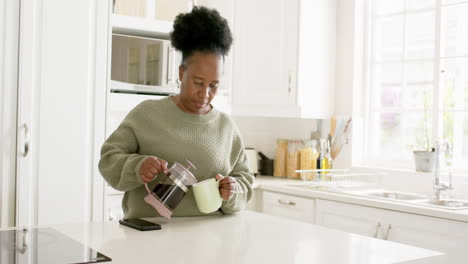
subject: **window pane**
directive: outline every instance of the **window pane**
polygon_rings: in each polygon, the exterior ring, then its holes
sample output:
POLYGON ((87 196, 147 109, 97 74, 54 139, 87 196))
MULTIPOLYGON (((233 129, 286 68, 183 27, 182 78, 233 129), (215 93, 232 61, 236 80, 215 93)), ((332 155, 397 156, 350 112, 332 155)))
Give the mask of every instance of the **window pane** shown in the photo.
MULTIPOLYGON (((468 146, 468 119, 467 121, 468 114, 463 112, 456 111, 454 112, 441 112, 439 120, 442 120, 442 133, 441 138, 448 140, 452 143, 453 151, 453 157, 448 156, 447 154, 446 158, 453 158, 454 162, 453 166, 460 168, 468 168, 468 164, 466 162, 468 146)), ((451 160, 446 160, 449 162, 451 160)))
MULTIPOLYGON (((463 137, 462 152, 462 156, 461 160, 464 161, 468 160, 468 113, 466 113, 465 115, 464 113, 463 131, 463 137)), ((468 167, 468 163, 467 165, 465 161, 464 163, 466 164, 462 164, 464 168, 466 168, 468 167)))
POLYGON ((429 150, 432 146, 432 112, 426 112, 428 113, 420 112, 413 112, 409 113, 404 113, 404 135, 403 140, 404 146, 409 147, 408 150, 414 149, 415 150, 429 150))
POLYGON ((404 8, 404 0, 376 0, 374 1, 375 5, 375 13, 378 15, 392 13, 398 12, 402 12, 404 8))
POLYGON ((433 96, 433 69, 433 62, 414 62, 405 64, 405 72, 406 84, 404 92, 404 107, 426 109, 431 110, 433 104, 432 100, 433 96))
POLYGON ((408 14, 406 24, 406 59, 412 59, 433 58, 434 56, 435 23, 435 16, 433 10, 429 12, 420 13, 412 14, 408 14))
POLYGON ((378 132, 377 130, 372 136, 376 137, 374 138, 375 145, 373 146, 374 154, 381 155, 385 159, 400 159, 401 149, 402 144, 401 139, 401 115, 398 113, 391 113, 376 113, 375 115, 378 132))
POLYGON ((468 58, 459 58, 457 59, 447 59, 441 60, 441 96, 441 106, 445 109, 451 109, 455 108, 468 110, 468 58))
POLYGON ((468 2, 468 0, 442 0, 442 4, 449 4, 460 3, 464 3, 468 2))
POLYGON ((433 68, 434 63, 432 61, 430 62, 412 62, 405 64, 406 83, 410 85, 423 84, 427 84, 425 85, 431 84, 433 83, 434 67, 433 68))
POLYGON ((434 8, 435 6, 435 0, 406 0, 406 9, 409 10, 419 9, 428 8, 434 8))
POLYGON ((374 45, 375 45, 375 61, 388 60, 401 60, 403 56, 403 15, 377 19, 375 27, 374 45))
POLYGON ((413 150, 425 150, 432 147, 432 120, 429 115, 426 123, 424 112, 397 113, 395 112, 375 112, 373 116, 375 127, 370 131, 371 135, 370 145, 372 158, 382 161, 386 161, 389 166, 396 167, 410 167, 413 163, 413 150))
POLYGON ((404 97, 404 107, 408 108, 427 109, 427 111, 432 111, 433 99, 433 89, 434 89, 432 85, 408 85, 405 90, 404 97))
POLYGON ((468 4, 462 4, 464 5, 459 5, 444 7, 442 8, 441 27, 441 48, 442 56, 457 56, 468 55, 468 4))
POLYGON ((454 142, 454 136, 455 128, 454 126, 456 122, 455 121, 455 114, 454 112, 444 111, 446 112, 442 112, 438 115, 440 115, 439 119, 441 120, 442 132, 441 138, 448 140, 451 142, 454 142))
POLYGON ((373 93, 373 105, 378 108, 383 107, 397 107, 401 105, 401 96, 400 96, 402 88, 402 65, 398 63, 393 63, 389 64, 380 64, 375 67, 373 93))

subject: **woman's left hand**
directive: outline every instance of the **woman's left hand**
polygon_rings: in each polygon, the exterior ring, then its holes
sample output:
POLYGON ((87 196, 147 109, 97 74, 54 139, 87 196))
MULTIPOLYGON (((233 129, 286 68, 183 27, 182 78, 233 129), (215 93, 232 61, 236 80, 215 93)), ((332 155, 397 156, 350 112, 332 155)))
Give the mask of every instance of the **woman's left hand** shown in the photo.
POLYGON ((219 188, 221 196, 223 200, 228 200, 231 195, 235 192, 236 179, 234 177, 228 176, 224 176, 218 173, 216 176, 216 180, 217 180, 221 179, 219 183, 219 188))

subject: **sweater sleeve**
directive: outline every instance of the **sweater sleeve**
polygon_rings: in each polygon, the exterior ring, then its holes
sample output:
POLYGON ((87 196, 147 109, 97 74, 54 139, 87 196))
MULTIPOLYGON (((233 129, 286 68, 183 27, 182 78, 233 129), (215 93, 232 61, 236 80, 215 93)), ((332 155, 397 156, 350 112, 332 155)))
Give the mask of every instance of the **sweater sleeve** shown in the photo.
POLYGON ((251 170, 249 169, 247 159, 242 142, 238 134, 238 142, 237 142, 240 146, 236 162, 232 171, 228 176, 234 177, 236 180, 235 191, 228 200, 223 201, 221 208, 222 212, 226 214, 232 214, 245 208, 247 202, 251 199, 253 191, 252 186, 254 180, 254 176, 251 170))
POLYGON ((99 170, 106 181, 111 186, 117 190, 122 191, 128 191, 141 186, 143 182, 138 173, 141 162, 148 156, 136 154, 139 148, 139 144, 134 129, 135 116, 138 109, 135 109, 131 111, 118 127, 104 143, 101 149, 101 158, 99 162, 99 170))

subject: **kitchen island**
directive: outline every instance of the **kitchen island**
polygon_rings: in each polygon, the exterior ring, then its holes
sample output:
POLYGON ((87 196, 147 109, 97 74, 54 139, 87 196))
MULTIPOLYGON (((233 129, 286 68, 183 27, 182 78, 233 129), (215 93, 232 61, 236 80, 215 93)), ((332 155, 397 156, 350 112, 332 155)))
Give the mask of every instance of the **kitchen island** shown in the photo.
POLYGON ((375 263, 395 263, 421 259, 441 255, 439 252, 343 232, 297 221, 250 211, 243 211, 234 215, 207 217, 196 217, 176 218, 166 221, 160 218, 154 218, 146 219, 162 224, 162 230, 141 232, 122 225, 115 221, 60 225, 52 226, 58 231, 112 258, 112 263, 202 263, 206 264, 225 263, 239 264, 244 263, 354 263, 358 264, 375 263))

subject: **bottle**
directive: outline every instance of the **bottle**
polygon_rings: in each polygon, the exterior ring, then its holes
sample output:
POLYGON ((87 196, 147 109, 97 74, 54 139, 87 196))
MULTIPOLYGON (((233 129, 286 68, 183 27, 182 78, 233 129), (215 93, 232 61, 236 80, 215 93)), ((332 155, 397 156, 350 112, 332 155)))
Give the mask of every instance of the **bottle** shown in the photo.
MULTIPOLYGON (((330 150, 331 152, 330 145, 330 141, 328 140, 323 140, 322 143, 323 144, 322 151, 322 157, 320 161, 321 165, 321 169, 325 170, 329 170, 332 169, 332 160, 330 150)), ((331 180, 330 173, 329 171, 323 171, 322 174, 324 176, 323 179, 328 181, 331 180)))
MULTIPOLYGON (((322 153, 323 146, 322 139, 319 139, 318 151, 318 155, 316 161, 316 169, 318 170, 323 169, 322 168, 321 165, 321 160, 323 156, 322 153)), ((319 179, 322 172, 318 171, 317 176, 319 179)))

